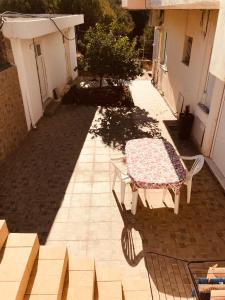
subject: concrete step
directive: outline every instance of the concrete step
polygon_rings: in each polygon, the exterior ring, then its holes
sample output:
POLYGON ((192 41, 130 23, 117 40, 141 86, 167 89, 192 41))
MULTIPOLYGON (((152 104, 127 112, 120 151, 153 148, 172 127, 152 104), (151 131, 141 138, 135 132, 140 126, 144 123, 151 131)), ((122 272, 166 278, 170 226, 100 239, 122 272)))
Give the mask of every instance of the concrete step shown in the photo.
POLYGON ((39 247, 39 243, 38 239, 37 234, 31 234, 9 233, 7 240, 0 252, 0 298, 6 300, 22 300, 24 296, 29 279, 39 247))
POLYGON ((27 288, 26 293, 24 300, 61 300, 64 283, 67 268, 68 264, 68 255, 66 246, 41 246, 34 265, 27 288))
POLYGON ((122 291, 121 276, 120 269, 116 268, 115 268, 96 267, 97 288, 97 297, 95 297, 99 300, 106 300, 104 299, 111 300, 122 300, 122 291))
POLYGON ((124 279, 122 280, 122 284, 124 300, 134 300, 138 299, 145 300, 151 299, 151 294, 150 287, 148 279, 131 278, 133 279, 127 278, 129 279, 124 279))
POLYGON ((0 249, 1 249, 5 242, 7 238, 9 232, 8 231, 7 225, 5 220, 0 220, 0 249))
POLYGON ((93 300, 94 298, 95 273, 95 264, 93 259, 88 257, 77 257, 69 256, 69 264, 67 272, 66 280, 63 293, 63 300, 93 300))

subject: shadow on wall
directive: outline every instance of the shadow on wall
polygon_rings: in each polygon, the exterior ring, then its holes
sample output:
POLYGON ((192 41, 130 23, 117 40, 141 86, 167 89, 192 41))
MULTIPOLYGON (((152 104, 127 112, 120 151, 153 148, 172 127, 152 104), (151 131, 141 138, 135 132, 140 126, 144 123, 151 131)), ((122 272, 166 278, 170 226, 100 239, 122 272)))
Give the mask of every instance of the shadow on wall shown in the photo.
POLYGON ((154 137, 161 138, 161 132, 158 126, 158 121, 149 116, 149 112, 136 106, 134 107, 118 107, 100 108, 98 112, 99 118, 95 122, 89 132, 93 134, 93 138, 100 136, 105 144, 115 149, 124 151, 126 143, 128 140, 147 137, 151 138, 154 137))
POLYGON ((28 137, 15 153, 8 158, 0 168, 0 219, 6 219, 10 231, 15 232, 37 232, 41 243, 44 244, 47 238, 52 225, 59 209, 76 163, 90 127, 96 111, 97 107, 84 107, 86 106, 68 107, 62 106, 52 118, 43 118, 40 123, 37 130, 31 131, 28 137))

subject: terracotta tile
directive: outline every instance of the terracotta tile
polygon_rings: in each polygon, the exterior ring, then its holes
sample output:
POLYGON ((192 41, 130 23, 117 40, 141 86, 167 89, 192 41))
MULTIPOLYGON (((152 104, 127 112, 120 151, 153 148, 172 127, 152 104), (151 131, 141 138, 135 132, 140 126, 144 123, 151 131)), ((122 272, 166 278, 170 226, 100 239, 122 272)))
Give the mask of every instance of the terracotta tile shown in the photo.
POLYGON ((18 291, 20 283, 18 282, 0 282, 0 292, 2 299, 7 300, 16 299, 18 295, 18 291))
POLYGON ((53 260, 63 260, 65 258, 66 254, 66 247, 61 244, 60 244, 56 246, 40 246, 40 248, 38 256, 39 259, 46 260, 52 259, 53 260))
POLYGON ((118 300, 122 300, 122 290, 121 283, 119 282, 99 282, 98 285, 98 290, 99 300, 109 299, 118 300))
POLYGON ((119 268, 105 267, 99 267, 99 265, 96 269, 96 278, 98 282, 112 282, 117 281, 121 282, 121 269, 119 268))
POLYGON ((72 271, 93 271, 95 270, 95 266, 94 259, 89 257, 76 257, 72 255, 69 258, 69 270, 72 271))
POLYGON ((37 234, 21 233, 10 233, 8 236, 6 243, 4 246, 5 247, 32 247, 35 242, 39 239, 38 238, 37 234))

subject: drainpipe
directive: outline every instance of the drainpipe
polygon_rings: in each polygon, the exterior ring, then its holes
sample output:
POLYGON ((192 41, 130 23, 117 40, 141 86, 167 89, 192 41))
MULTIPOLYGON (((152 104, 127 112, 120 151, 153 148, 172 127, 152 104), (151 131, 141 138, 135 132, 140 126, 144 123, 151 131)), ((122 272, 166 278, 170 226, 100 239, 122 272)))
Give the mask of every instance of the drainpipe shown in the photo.
POLYGON ((224 99, 225 93, 225 86, 224 84, 222 95, 220 102, 219 110, 215 121, 215 125, 212 137, 213 137, 210 149, 209 157, 211 157, 213 150, 215 142, 216 135, 219 123, 219 121, 221 114, 221 110, 223 106, 224 99))
POLYGON ((34 53, 35 59, 37 72, 39 84, 39 89, 41 98, 42 108, 43 110, 43 103, 42 99, 41 84, 40 77, 38 69, 37 57, 36 52, 35 41, 33 37, 33 41, 34 53))

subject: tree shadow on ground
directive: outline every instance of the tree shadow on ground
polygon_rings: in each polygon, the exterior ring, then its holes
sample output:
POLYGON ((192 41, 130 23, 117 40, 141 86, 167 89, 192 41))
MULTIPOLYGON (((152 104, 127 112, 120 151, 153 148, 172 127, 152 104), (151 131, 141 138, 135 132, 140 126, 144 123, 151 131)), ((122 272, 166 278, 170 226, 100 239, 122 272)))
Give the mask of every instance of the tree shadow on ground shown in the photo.
POLYGON ((149 113, 144 109, 139 108, 137 105, 133 107, 118 107, 100 108, 98 112, 99 116, 96 120, 89 132, 95 137, 101 137, 104 144, 118 150, 124 151, 126 143, 128 140, 147 137, 151 138, 155 137, 162 138, 161 131, 158 126, 158 121, 149 116, 149 113))
POLYGON ((1 166, 0 171, 0 219, 6 219, 10 232, 37 232, 41 243, 45 243, 51 228, 62 202, 76 164, 96 111, 98 107, 72 106, 61 106, 55 115, 50 118, 42 118, 36 130, 32 130, 25 141, 19 147, 16 152, 9 156, 1 166))

